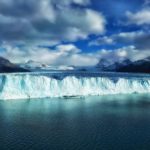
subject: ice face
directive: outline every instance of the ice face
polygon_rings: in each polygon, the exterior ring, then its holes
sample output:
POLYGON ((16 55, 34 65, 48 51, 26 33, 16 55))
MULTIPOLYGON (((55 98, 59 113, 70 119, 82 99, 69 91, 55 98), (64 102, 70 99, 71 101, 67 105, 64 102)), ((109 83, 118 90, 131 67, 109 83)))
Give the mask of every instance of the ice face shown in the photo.
POLYGON ((42 75, 22 74, 3 74, 5 75, 0 75, 0 99, 6 100, 7 99, 16 99, 37 98, 53 97, 74 96, 81 96, 98 95, 113 94, 117 94, 122 93, 120 94, 133 93, 149 93, 150 91, 150 78, 138 78, 134 77, 130 78, 125 77, 119 77, 114 79, 111 77, 85 77, 67 76, 61 79, 59 79, 42 75))

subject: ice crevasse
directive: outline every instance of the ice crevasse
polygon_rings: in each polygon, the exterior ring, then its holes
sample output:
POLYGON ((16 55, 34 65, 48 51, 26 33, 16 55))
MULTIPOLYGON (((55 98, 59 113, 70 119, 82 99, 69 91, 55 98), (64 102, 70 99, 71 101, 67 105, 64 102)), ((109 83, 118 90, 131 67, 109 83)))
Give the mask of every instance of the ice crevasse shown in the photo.
POLYGON ((150 93, 150 78, 128 78, 118 77, 116 81, 111 78, 107 77, 84 77, 68 76, 62 79, 56 79, 51 77, 40 75, 39 76, 27 74, 23 75, 18 75, 6 74, 4 75, 0 75, 0 99, 4 100, 11 99, 16 99, 37 98, 55 97, 72 96, 81 96, 96 95, 115 94, 140 93, 150 93))

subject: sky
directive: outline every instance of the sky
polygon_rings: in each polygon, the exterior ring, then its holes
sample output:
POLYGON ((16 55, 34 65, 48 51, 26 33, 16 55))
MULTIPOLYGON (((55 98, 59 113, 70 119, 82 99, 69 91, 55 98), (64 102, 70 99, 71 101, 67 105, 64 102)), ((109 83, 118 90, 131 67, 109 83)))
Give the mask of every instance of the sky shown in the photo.
POLYGON ((100 59, 108 60, 112 62, 121 61, 125 59, 129 59, 132 61, 136 61, 150 56, 150 0, 0 0, 0 56, 4 57, 15 63, 24 63, 31 60, 50 65, 92 66, 98 63, 100 59))

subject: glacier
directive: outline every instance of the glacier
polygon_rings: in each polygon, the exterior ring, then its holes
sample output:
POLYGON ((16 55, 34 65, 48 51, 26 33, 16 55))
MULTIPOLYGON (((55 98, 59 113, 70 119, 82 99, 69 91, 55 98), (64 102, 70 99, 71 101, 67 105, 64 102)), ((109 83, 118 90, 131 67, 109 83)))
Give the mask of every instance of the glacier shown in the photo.
POLYGON ((17 99, 40 98, 56 97, 77 96, 92 96, 112 94, 118 94, 141 93, 150 93, 150 79, 149 75, 145 77, 146 76, 136 76, 122 75, 116 76, 116 74, 107 76, 108 75, 101 75, 99 74, 94 76, 90 75, 86 76, 87 75, 80 75, 70 74, 64 75, 60 73, 50 74, 26 73, 16 73, 12 74, 0 74, 0 100, 17 99))

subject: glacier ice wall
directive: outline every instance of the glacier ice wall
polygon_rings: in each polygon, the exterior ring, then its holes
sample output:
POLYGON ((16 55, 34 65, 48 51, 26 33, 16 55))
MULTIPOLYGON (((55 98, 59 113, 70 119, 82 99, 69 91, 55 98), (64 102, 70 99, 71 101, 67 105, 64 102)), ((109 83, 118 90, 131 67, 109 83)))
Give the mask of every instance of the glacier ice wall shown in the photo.
POLYGON ((113 94, 117 94, 122 93, 120 94, 131 93, 150 93, 150 78, 128 78, 118 77, 117 80, 112 80, 111 78, 107 77, 82 77, 68 76, 64 78, 61 80, 50 77, 47 77, 42 75, 38 76, 27 74, 21 75, 6 74, 4 75, 0 75, 0 99, 16 99, 37 98, 53 97, 72 96, 79 96, 96 95, 113 94))

